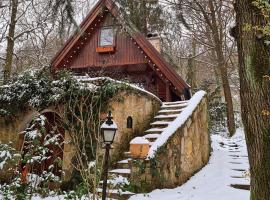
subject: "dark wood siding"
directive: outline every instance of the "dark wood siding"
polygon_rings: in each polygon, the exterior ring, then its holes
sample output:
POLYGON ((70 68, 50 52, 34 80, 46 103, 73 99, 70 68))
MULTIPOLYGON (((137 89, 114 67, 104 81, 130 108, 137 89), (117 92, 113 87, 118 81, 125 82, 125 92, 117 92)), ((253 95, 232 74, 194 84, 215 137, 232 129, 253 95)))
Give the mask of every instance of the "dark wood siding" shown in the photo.
POLYGON ((75 56, 70 65, 71 68, 80 68, 96 66, 97 67, 112 66, 127 65, 145 63, 147 62, 144 56, 141 52, 141 50, 124 30, 122 30, 121 26, 116 24, 112 24, 117 31, 115 41, 115 52, 107 53, 100 53, 96 52, 96 47, 98 46, 98 42, 100 30, 100 28, 104 26, 108 26, 110 22, 112 22, 115 20, 107 19, 112 17, 108 13, 107 16, 103 18, 103 21, 99 25, 99 27, 95 29, 93 33, 91 33, 91 37, 86 43, 81 50, 79 54, 75 56))

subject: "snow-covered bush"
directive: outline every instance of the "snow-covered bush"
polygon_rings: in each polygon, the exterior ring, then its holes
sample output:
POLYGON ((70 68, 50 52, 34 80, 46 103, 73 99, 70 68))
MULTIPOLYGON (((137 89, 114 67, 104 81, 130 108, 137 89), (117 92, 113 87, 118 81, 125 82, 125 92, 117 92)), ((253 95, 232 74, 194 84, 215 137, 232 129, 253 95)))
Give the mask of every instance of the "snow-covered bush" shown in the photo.
POLYGON ((12 144, 13 143, 5 144, 1 144, 0 142, 0 172, 1 180, 4 181, 10 181, 16 170, 16 166, 20 160, 21 159, 21 155, 15 150, 12 144))
POLYGON ((11 145, 12 144, 0 144, 0 170, 3 170, 4 166, 8 163, 13 161, 15 159, 13 158, 20 155, 14 154, 15 150, 11 145))
MULTIPOLYGON (((46 119, 42 114, 32 121, 29 127, 24 132, 24 144, 21 155, 19 155, 19 159, 13 159, 18 154, 14 154, 15 150, 9 145, 0 145, 1 166, 3 166, 9 161, 13 161, 13 171, 13 180, 10 181, 10 183, 3 185, 0 193, 7 199, 31 199, 31 196, 36 192, 40 192, 44 194, 48 193, 50 184, 54 183, 60 183, 60 176, 57 176, 55 173, 58 167, 58 159, 54 159, 54 153, 52 150, 57 146, 61 146, 61 139, 55 135, 51 137, 51 135, 45 131, 46 119), (53 159, 53 163, 48 167, 45 166, 53 159)), ((61 175, 61 172, 57 173, 61 175)))
POLYGON ((83 83, 73 76, 71 72, 67 71, 61 71, 53 76, 46 68, 43 68, 38 70, 30 70, 23 73, 13 78, 8 84, 0 86, 0 116, 13 116, 27 107, 31 107, 35 108, 39 110, 58 103, 64 100, 67 100, 76 96, 80 96, 89 95, 89 92, 95 96, 102 95, 102 99, 106 99, 110 97, 124 85, 122 85, 109 79, 101 79, 93 80, 93 83, 83 83))
POLYGON ((10 115, 14 115, 18 112, 28 107, 41 108, 47 107, 49 105, 57 102, 63 98, 66 92, 72 84, 77 84, 71 77, 68 73, 63 74, 60 73, 57 77, 58 81, 53 81, 52 76, 44 69, 41 70, 33 70, 27 71, 22 74, 15 77, 7 84, 0 87, 0 115, 5 116, 10 115))
MULTIPOLYGON (((107 109, 107 101, 115 95, 120 90, 129 88, 128 84, 122 84, 107 78, 90 79, 86 81, 82 81, 78 77, 74 77, 70 72, 64 71, 58 73, 53 76, 45 69, 42 70, 28 71, 16 77, 6 85, 0 86, 0 115, 3 117, 16 117, 16 114, 30 107, 34 108, 37 110, 42 110, 52 105, 56 108, 61 106, 61 127, 70 133, 71 142, 75 149, 75 155, 73 159, 72 165, 75 170, 77 178, 77 182, 73 184, 67 183, 65 184, 74 187, 69 189, 74 189, 79 196, 85 195, 89 196, 96 191, 96 187, 99 183, 102 169, 101 140, 99 127, 101 122, 100 117, 101 113, 107 109), (89 168, 89 163, 96 163, 89 168)), ((42 173, 38 173, 34 167, 40 165, 50 157, 47 156, 52 153, 49 147, 51 145, 59 145, 59 138, 62 136, 57 133, 49 133, 44 126, 46 123, 46 117, 42 115, 34 119, 24 133, 24 146, 21 160, 17 171, 17 175, 10 185, 10 187, 6 186, 4 191, 10 191, 9 194, 17 195, 20 189, 22 194, 29 196, 34 191, 46 191, 49 187, 50 183, 59 182, 61 177, 55 176, 54 166, 63 164, 61 158, 54 159, 55 163, 42 173), (26 166, 30 167, 30 171, 27 184, 19 184, 25 181, 21 180, 22 176, 21 172, 26 166)))

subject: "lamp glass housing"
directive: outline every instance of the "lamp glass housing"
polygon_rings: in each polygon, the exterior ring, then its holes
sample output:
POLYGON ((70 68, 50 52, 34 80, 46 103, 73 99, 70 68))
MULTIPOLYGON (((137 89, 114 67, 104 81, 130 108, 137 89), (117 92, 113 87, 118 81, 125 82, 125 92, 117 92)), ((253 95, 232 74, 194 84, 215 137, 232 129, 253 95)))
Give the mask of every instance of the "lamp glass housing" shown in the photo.
POLYGON ((111 128, 104 128, 103 131, 103 142, 106 144, 112 144, 114 140, 115 134, 117 129, 111 128))

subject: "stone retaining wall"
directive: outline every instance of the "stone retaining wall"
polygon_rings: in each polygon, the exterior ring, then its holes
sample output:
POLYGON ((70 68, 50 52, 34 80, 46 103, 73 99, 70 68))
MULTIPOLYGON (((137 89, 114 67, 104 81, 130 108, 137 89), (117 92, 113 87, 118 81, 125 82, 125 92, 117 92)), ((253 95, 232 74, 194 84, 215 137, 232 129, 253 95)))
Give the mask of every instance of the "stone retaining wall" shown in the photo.
POLYGON ((156 153, 155 157, 149 160, 142 160, 138 159, 131 162, 132 167, 131 172, 131 182, 138 192, 147 192, 157 188, 173 188, 182 184, 188 180, 191 176, 202 168, 208 162, 210 153, 210 139, 208 129, 208 123, 207 100, 205 96, 199 104, 196 109, 186 122, 183 124, 167 142, 164 146, 160 147, 156 153), (142 187, 146 191, 141 191, 142 187))

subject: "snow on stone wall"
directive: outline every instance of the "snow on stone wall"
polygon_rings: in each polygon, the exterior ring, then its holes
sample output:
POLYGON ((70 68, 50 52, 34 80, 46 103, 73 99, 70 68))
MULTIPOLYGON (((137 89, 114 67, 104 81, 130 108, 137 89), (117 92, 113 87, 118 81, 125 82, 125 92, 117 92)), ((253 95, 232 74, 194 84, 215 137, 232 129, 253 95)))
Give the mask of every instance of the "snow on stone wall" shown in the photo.
POLYGON ((138 186, 140 188, 140 183, 144 182, 148 186, 146 190, 149 191, 159 188, 173 188, 182 184, 187 181, 190 177, 208 163, 210 152, 210 140, 208 128, 208 116, 206 92, 201 91, 196 93, 188 103, 187 107, 183 109, 182 113, 161 133, 161 135, 152 146, 147 159, 136 159, 136 165, 132 165, 131 176, 131 182, 138 186), (140 168, 144 165, 143 172, 140 168))
POLYGON ((186 108, 184 108, 180 115, 161 133, 161 135, 155 142, 151 147, 148 156, 148 158, 153 158, 159 147, 163 146, 174 133, 188 120, 195 110, 206 94, 206 92, 204 91, 200 91, 196 93, 195 94, 188 102, 188 104, 186 108))

